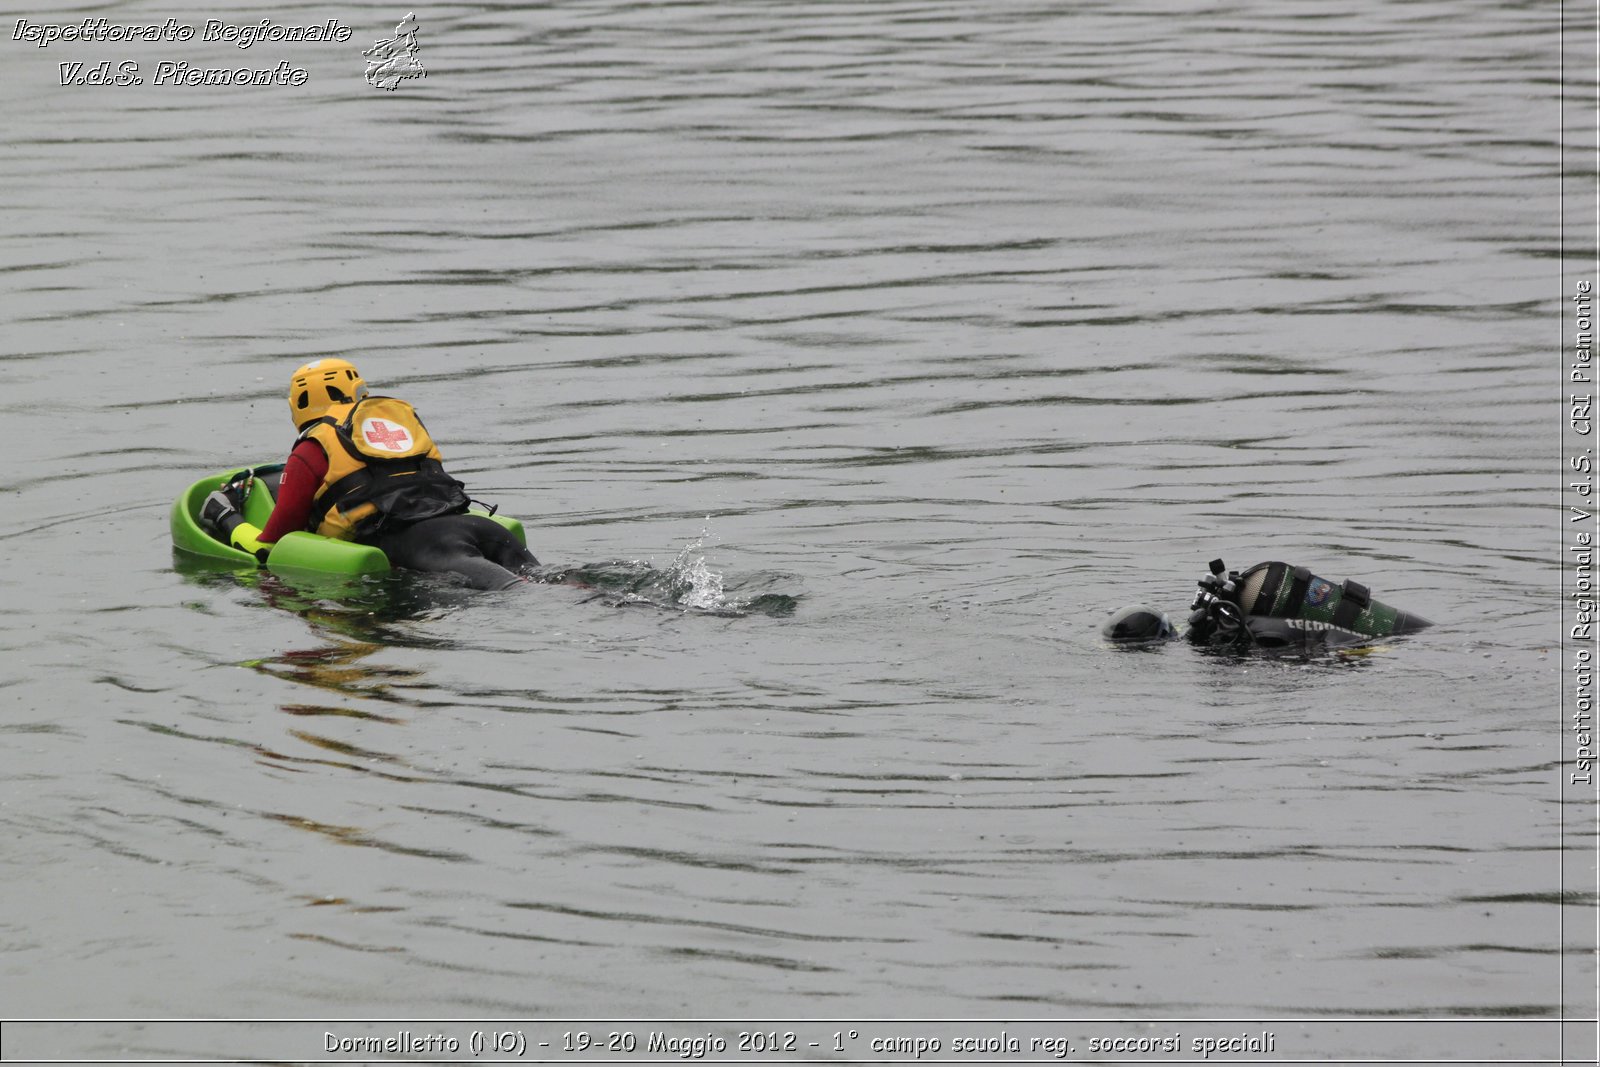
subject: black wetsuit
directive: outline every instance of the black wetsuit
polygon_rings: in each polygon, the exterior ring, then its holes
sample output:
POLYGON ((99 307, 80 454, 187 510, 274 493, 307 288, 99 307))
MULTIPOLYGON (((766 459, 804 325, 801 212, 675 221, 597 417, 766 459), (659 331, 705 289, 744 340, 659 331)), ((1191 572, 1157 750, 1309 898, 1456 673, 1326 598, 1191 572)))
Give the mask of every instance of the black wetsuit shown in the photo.
POLYGON ((538 565, 537 559, 504 527, 483 515, 467 514, 449 514, 423 520, 380 535, 376 543, 393 565, 428 572, 450 572, 461 575, 473 588, 489 590, 505 589, 520 582, 526 570, 538 565))

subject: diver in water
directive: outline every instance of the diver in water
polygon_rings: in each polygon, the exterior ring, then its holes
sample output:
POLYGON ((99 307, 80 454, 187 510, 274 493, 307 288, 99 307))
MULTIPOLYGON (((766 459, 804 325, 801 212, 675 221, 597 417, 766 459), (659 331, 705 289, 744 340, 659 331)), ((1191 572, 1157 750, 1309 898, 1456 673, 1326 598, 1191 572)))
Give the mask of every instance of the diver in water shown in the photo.
MULTIPOLYGON (((1337 584, 1312 574, 1308 569, 1279 562, 1261 563, 1243 572, 1228 572, 1221 559, 1211 561, 1208 575, 1201 579, 1184 635, 1192 642, 1210 647, 1284 649, 1334 648, 1366 643, 1372 639, 1411 634, 1433 625, 1428 620, 1374 599, 1365 585, 1350 580, 1337 584)), ((1142 605, 1130 605, 1113 614, 1101 627, 1102 637, 1119 644, 1149 644, 1177 636, 1164 612, 1142 605)))
POLYGON ((324 536, 374 545, 383 551, 393 565, 428 572, 453 572, 478 589, 504 589, 527 579, 523 572, 539 563, 509 531, 486 516, 467 514, 469 500, 463 484, 445 472, 439 451, 410 404, 391 397, 371 396, 356 367, 343 359, 321 359, 302 366, 292 374, 288 402, 299 436, 286 462, 271 516, 262 530, 243 521, 241 487, 232 484, 210 494, 201 510, 201 519, 224 540, 264 560, 271 545, 290 532, 308 530, 324 536))

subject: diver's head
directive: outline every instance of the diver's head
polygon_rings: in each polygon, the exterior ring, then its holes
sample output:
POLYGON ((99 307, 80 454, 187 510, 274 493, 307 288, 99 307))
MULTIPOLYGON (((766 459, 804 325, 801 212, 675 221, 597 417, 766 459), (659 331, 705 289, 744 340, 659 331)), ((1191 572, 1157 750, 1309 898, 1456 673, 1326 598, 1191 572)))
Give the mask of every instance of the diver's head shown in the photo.
POLYGON ((1159 610, 1142 605, 1136 604, 1124 607, 1113 614, 1102 626, 1100 634, 1108 640, 1119 643, 1143 643, 1165 640, 1175 636, 1175 632, 1167 616, 1159 610))
POLYGON ((336 357, 308 362, 293 373, 288 396, 288 402, 296 428, 301 430, 310 422, 322 416, 330 408, 338 404, 352 403, 367 395, 367 387, 358 370, 348 361, 336 357))

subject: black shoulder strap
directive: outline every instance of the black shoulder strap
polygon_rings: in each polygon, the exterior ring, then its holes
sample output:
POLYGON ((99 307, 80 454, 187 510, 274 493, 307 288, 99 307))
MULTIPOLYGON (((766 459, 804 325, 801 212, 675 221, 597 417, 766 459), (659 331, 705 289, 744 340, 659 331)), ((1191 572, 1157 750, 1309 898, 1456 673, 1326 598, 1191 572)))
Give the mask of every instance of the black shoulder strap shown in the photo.
POLYGON ((1346 629, 1351 629, 1357 618, 1371 606, 1370 590, 1366 586, 1352 580, 1347 580, 1343 583, 1341 600, 1334 612, 1332 621, 1334 625, 1346 629))
POLYGON ((370 458, 358 450, 353 439, 353 433, 355 416, 361 405, 368 398, 364 398, 352 405, 343 420, 334 424, 335 435, 346 452, 360 463, 369 463, 370 458))
POLYGON ((337 422, 330 416, 325 415, 312 420, 304 425, 297 436, 296 443, 310 438, 311 433, 317 426, 326 424, 337 426, 337 422))

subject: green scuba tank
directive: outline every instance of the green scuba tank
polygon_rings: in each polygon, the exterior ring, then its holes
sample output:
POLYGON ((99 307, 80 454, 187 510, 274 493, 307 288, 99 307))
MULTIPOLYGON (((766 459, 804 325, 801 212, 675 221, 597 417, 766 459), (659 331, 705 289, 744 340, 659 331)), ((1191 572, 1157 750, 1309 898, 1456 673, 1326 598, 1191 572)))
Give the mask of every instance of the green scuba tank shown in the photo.
POLYGON ((1220 559, 1210 563, 1211 574, 1201 580, 1189 629, 1195 640, 1220 640, 1280 647, 1293 644, 1358 642, 1362 638, 1389 637, 1417 632, 1432 625, 1429 620, 1374 599, 1366 586, 1352 580, 1336 583, 1311 573, 1308 569, 1273 560, 1223 577, 1225 566, 1220 559))
POLYGON ((1350 579, 1338 584, 1310 573, 1308 569, 1279 562, 1259 563, 1239 576, 1239 604, 1247 616, 1290 619, 1317 626, 1328 626, 1372 637, 1383 637, 1414 632, 1431 625, 1427 620, 1373 599, 1367 587, 1350 579))

